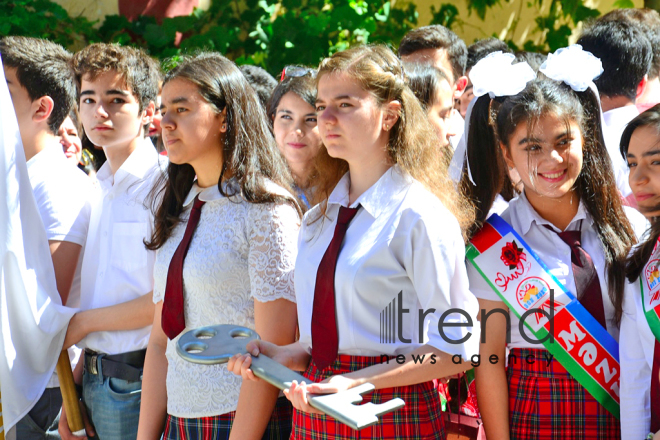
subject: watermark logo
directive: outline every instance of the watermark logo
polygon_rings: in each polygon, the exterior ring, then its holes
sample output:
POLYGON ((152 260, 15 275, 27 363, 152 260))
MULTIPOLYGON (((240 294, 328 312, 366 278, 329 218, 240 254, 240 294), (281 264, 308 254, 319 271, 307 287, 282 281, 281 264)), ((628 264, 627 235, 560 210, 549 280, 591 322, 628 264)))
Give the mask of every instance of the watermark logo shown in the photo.
MULTIPOLYGON (((398 318, 397 309, 397 298, 401 304, 402 295, 402 291, 380 312, 380 343, 396 343, 396 326, 398 318)), ((401 325, 399 322, 399 329, 401 325)))

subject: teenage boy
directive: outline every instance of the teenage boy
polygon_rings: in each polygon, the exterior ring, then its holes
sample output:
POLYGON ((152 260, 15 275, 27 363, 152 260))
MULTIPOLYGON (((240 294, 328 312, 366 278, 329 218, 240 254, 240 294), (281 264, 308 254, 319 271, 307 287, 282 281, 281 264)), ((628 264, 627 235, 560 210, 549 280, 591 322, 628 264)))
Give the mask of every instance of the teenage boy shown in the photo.
MULTIPOLYGON (((0 40, 0 53, 2 57, 4 72, 15 111, 27 163, 28 174, 42 222, 45 228, 54 268, 57 288, 63 304, 78 308, 80 300, 82 255, 87 235, 90 216, 92 185, 88 177, 68 161, 63 153, 57 132, 76 101, 76 89, 69 63, 71 55, 60 46, 49 41, 23 37, 6 37, 0 40)), ((16 426, 17 438, 24 440, 57 438, 57 418, 62 401, 56 372, 50 380, 44 393, 32 409, 16 426)), ((77 361, 76 353, 70 349, 70 356, 73 362, 77 361)))
POLYGON ((622 133, 629 122, 639 114, 635 105, 637 97, 643 93, 652 64, 653 50, 645 31, 640 25, 630 22, 599 19, 584 29, 577 43, 600 59, 602 63, 603 72, 594 82, 599 91, 605 126, 605 141, 613 165, 617 186, 622 195, 629 200, 632 193, 628 181, 629 167, 621 155, 619 146, 622 133))
MULTIPOLYGON (((85 349, 82 378, 83 403, 98 436, 103 440, 124 440, 136 438, 139 416, 143 365, 154 312, 152 299, 154 252, 145 250, 143 241, 151 236, 153 217, 145 202, 161 172, 158 154, 146 135, 154 113, 159 81, 158 66, 141 50, 109 44, 92 44, 73 56, 73 67, 80 90, 80 116, 86 135, 95 145, 103 148, 108 160, 96 173, 103 194, 93 206, 83 268, 81 312, 72 318, 64 345, 76 343, 85 349)), ((72 438, 64 412, 60 421, 60 432, 65 439, 72 438)), ((80 368, 73 375, 80 382, 80 368)))

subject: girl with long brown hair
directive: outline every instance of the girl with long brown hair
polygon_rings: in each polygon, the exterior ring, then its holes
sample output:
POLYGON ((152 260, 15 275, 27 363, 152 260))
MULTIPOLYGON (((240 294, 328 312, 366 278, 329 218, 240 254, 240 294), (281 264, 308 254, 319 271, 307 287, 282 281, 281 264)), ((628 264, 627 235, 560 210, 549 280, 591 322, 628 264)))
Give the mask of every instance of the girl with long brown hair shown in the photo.
POLYGON ((615 358, 626 281, 624 271, 627 253, 645 228, 645 220, 632 209, 624 210, 615 183, 612 169, 603 140, 598 95, 591 81, 601 70, 600 61, 576 45, 549 56, 548 62, 541 67, 544 78, 523 78, 517 90, 493 91, 503 81, 509 86, 516 82, 515 71, 523 68, 522 63, 510 65, 514 56, 500 53, 488 55, 471 70, 471 77, 477 98, 472 111, 467 140, 469 171, 465 172, 462 185, 473 186, 472 198, 478 208, 480 227, 506 176, 507 168, 516 168, 525 188, 519 197, 511 201, 498 223, 489 222, 472 240, 475 249, 485 252, 484 239, 488 240, 495 224, 506 224, 517 235, 489 262, 470 264, 468 268, 471 291, 479 298, 483 335, 480 353, 486 359, 496 356, 501 362, 483 364, 475 370, 478 401, 487 437, 499 439, 619 439, 618 401, 606 407, 585 388, 594 378, 579 377, 573 367, 580 364, 570 354, 585 353, 581 344, 566 344, 566 353, 561 359, 548 351, 564 344, 561 332, 548 342, 533 333, 548 315, 521 313, 526 310, 542 310, 548 303, 557 316, 569 301, 558 300, 564 289, 572 293, 589 315, 579 325, 587 325, 613 348, 615 358), (510 352, 507 369, 504 362, 507 347, 510 352), (555 300, 551 305, 547 295, 553 293, 555 300), (497 278, 485 275, 497 272, 497 278), (579 64, 581 71, 571 70, 579 64))
MULTIPOLYGON (((325 146, 318 168, 317 188, 324 200, 306 214, 300 234, 295 280, 301 341, 282 348, 262 341, 248 344, 251 354, 265 353, 293 369, 303 370, 310 383, 293 384, 285 393, 295 407, 292 439, 323 439, 331 432, 334 438, 445 439, 439 399, 431 380, 464 371, 465 366, 451 361, 475 355, 476 338, 468 334, 469 328, 453 327, 440 336, 438 325, 440 316, 450 309, 462 309, 463 313, 449 313, 447 320, 468 325, 476 312, 476 301, 469 291, 465 270, 462 232, 471 221, 471 211, 449 179, 437 149, 437 138, 420 104, 405 83, 400 60, 385 46, 361 46, 337 53, 320 63, 316 106, 319 130, 325 146), (377 390, 363 399, 378 403, 399 396, 407 402, 405 408, 383 416, 379 424, 356 432, 307 405, 308 393, 326 393, 351 388, 370 381, 377 390), (379 314, 394 302, 402 309, 398 338, 382 338, 379 314)), ((235 356, 227 367, 247 379, 253 379, 248 356, 235 356)))
POLYGON ((243 383, 222 365, 202 365, 185 362, 176 352, 176 342, 185 329, 225 322, 255 329, 268 342, 284 345, 295 341, 296 321, 293 270, 301 211, 290 191, 291 177, 270 133, 265 113, 256 95, 234 63, 218 54, 207 53, 184 59, 164 79, 162 95, 162 135, 170 163, 155 199, 155 229, 147 248, 156 250, 154 301, 157 306, 145 363, 138 439, 160 440, 164 428, 164 439, 205 438, 257 439, 287 439, 290 428, 291 407, 283 397, 278 400, 278 390, 265 383, 243 383))

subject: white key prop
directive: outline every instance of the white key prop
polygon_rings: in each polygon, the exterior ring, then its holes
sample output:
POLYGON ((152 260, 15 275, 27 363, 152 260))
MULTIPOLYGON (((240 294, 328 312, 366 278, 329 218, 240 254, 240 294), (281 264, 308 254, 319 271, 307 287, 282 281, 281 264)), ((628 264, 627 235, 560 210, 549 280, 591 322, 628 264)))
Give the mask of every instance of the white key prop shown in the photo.
MULTIPOLYGON (((181 357, 189 362, 208 365, 226 363, 233 355, 246 353, 246 344, 252 340, 261 338, 256 332, 248 328, 232 325, 219 325, 198 328, 185 333, 178 339, 177 352, 181 357)), ((355 404, 362 401, 362 394, 375 390, 374 384, 366 383, 359 386, 333 394, 310 395, 309 400, 310 405, 350 427, 357 430, 379 423, 377 417, 403 407, 405 403, 402 399, 396 398, 380 404, 368 403, 360 405, 355 404)), ((262 354, 252 358, 251 369, 255 375, 280 389, 289 389, 293 381, 310 383, 310 380, 262 354)))

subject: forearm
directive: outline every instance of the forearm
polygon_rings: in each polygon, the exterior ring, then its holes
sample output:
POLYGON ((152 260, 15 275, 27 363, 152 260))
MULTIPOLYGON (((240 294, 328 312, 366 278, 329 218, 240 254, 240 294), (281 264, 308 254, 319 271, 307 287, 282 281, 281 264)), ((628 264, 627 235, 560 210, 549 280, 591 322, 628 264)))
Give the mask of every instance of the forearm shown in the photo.
POLYGON ((92 309, 77 313, 72 319, 76 320, 78 325, 84 330, 85 335, 93 332, 102 331, 110 331, 133 330, 142 328, 152 324, 154 317, 154 306, 152 298, 152 291, 133 300, 111 306, 96 309, 92 309))
POLYGON ((510 439, 509 428, 509 415, 508 384, 504 365, 497 364, 493 365, 482 363, 479 367, 475 368, 475 373, 477 396, 478 404, 487 438, 506 440, 510 439))
POLYGON ((269 421, 278 397, 279 390, 264 381, 255 382, 251 381, 243 381, 241 388, 238 405, 232 427, 230 440, 248 440, 252 439, 256 440, 261 439, 269 421))
MULTIPOLYGON (((167 367, 168 363, 165 354, 165 347, 156 341, 150 340, 146 355, 142 385, 141 401, 138 434, 138 440, 157 440, 161 438, 167 415, 167 398, 166 385, 167 367)), ((154 332, 152 330, 152 339, 154 339, 154 332)), ((163 330, 159 330, 161 334, 163 330)))
POLYGON ((425 345, 406 355, 405 363, 401 364, 397 362, 396 358, 359 370, 343 375, 355 381, 355 386, 368 382, 373 384, 376 389, 381 389, 411 385, 426 382, 438 378, 458 374, 470 368, 469 364, 464 363, 456 364, 452 361, 452 356, 429 345, 425 345))

